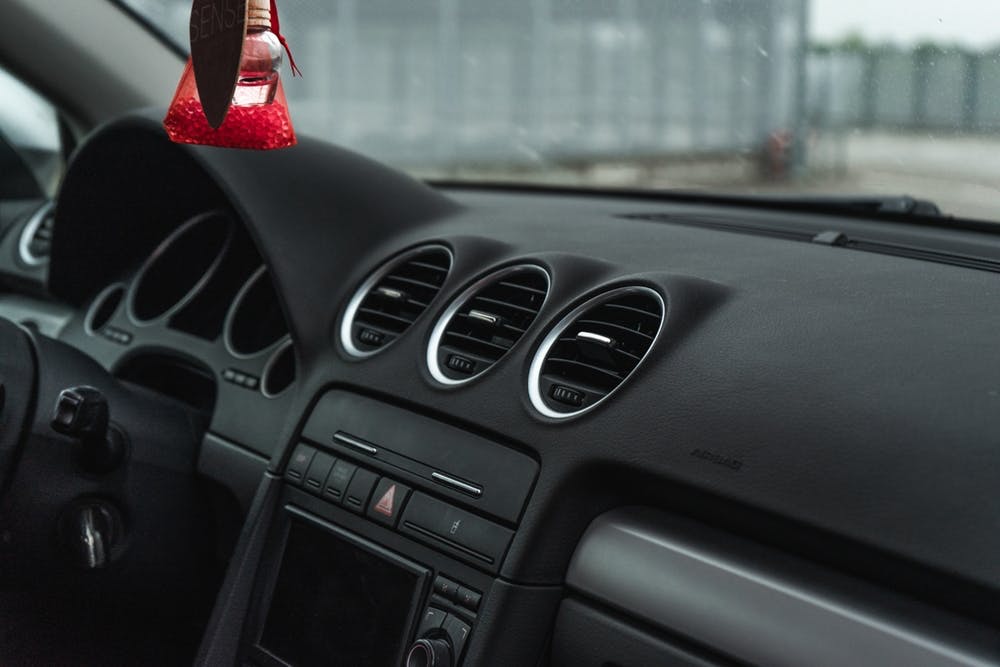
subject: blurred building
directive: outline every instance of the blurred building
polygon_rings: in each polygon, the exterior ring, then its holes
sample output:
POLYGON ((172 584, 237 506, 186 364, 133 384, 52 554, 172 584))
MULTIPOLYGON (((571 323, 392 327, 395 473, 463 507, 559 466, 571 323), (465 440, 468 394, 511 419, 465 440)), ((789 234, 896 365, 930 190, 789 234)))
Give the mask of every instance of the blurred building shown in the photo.
POLYGON ((615 0, 334 0, 306 5, 284 2, 282 22, 307 73, 304 79, 287 83, 298 124, 313 132, 397 163, 425 166, 460 160, 464 164, 566 163, 623 157, 656 159, 666 154, 699 154, 756 150, 770 133, 795 125, 801 57, 804 41, 801 0, 615 0))
POLYGON ((910 50, 881 45, 862 47, 851 45, 815 50, 810 56, 808 65, 810 121, 819 127, 836 128, 893 129, 902 131, 975 132, 995 132, 1000 129, 1000 50, 974 52, 944 45, 927 44, 910 50))
MULTIPOLYGON (((284 0, 279 3, 282 27, 306 76, 302 79, 284 78, 298 128, 400 165, 447 168, 452 163, 511 166, 559 163, 571 166, 598 160, 660 160, 666 157, 757 152, 773 132, 794 130, 803 108, 806 0, 284 0)), ((125 0, 161 25, 176 26, 171 35, 185 45, 190 0, 125 0)))

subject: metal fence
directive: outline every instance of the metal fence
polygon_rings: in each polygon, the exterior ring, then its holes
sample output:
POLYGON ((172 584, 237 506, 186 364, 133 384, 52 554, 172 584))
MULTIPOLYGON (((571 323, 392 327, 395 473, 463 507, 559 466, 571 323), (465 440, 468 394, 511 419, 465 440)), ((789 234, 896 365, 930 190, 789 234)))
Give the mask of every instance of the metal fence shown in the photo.
POLYGON ((779 0, 716 3, 699 0, 506 0, 500 3, 481 0, 338 0, 327 3, 320 17, 310 8, 310 23, 296 26, 296 47, 303 61, 314 64, 305 79, 287 84, 300 123, 312 131, 393 161, 412 164, 567 162, 742 150, 758 147, 769 132, 792 124, 796 116, 797 52, 802 46, 794 12, 802 3, 779 0))
MULTIPOLYGON (((457 163, 488 167, 650 158, 755 151, 772 131, 793 128, 804 105, 805 0, 379 0, 282 1, 282 29, 289 37, 306 77, 284 80, 298 128, 392 162, 415 167, 445 167, 457 163)), ((128 0, 177 26, 176 37, 183 41, 190 0, 128 0)))
POLYGON ((835 51, 811 54, 808 62, 809 96, 809 114, 814 125, 821 127, 852 127, 877 129, 994 132, 1000 129, 1000 52, 974 53, 925 47, 906 51, 892 49, 835 51))

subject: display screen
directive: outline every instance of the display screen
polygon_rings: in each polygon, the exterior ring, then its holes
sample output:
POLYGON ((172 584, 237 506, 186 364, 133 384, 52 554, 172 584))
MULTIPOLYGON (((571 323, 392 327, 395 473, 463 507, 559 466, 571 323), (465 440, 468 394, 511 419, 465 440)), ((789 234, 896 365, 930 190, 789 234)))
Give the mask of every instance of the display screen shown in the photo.
POLYGON ((299 520, 293 519, 260 641, 261 648, 297 667, 397 667, 427 574, 394 561, 391 556, 378 554, 330 531, 299 520))

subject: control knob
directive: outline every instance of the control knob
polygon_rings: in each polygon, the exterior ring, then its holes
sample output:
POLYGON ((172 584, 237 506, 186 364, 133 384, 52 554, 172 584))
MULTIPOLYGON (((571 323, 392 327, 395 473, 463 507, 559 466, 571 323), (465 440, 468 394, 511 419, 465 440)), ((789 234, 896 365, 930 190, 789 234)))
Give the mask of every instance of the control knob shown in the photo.
POLYGON ((77 440, 80 446, 81 461, 85 469, 92 472, 105 473, 117 467, 123 459, 125 447, 124 437, 118 429, 110 425, 110 412, 107 400, 98 389, 88 386, 81 386, 62 390, 52 413, 51 425, 54 430, 77 440))
POLYGON ((436 639, 422 638, 413 643, 407 654, 405 663, 405 667, 452 667, 453 663, 451 644, 445 639, 436 639))

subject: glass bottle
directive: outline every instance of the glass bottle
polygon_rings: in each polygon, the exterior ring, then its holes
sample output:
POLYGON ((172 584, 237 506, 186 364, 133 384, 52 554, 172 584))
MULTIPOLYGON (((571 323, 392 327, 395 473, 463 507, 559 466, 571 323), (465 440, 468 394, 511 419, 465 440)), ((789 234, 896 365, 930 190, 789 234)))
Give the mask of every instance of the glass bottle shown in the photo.
POLYGON ((246 29, 238 75, 231 105, 221 125, 215 129, 209 124, 199 97, 193 64, 189 59, 173 101, 164 122, 164 127, 173 142, 236 148, 268 150, 294 146, 297 142, 280 76, 280 68, 284 60, 283 45, 272 30, 270 0, 249 0, 246 29))
MULTIPOLYGON (((279 71, 283 61, 283 48, 276 35, 272 32, 270 10, 268 6, 261 7, 261 0, 253 0, 250 5, 247 23, 247 32, 243 47, 239 76, 233 98, 233 106, 240 106, 270 104, 274 102, 279 82, 279 71)), ((269 0, 262 0, 265 5, 269 0)))

